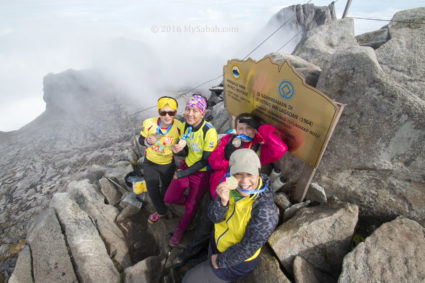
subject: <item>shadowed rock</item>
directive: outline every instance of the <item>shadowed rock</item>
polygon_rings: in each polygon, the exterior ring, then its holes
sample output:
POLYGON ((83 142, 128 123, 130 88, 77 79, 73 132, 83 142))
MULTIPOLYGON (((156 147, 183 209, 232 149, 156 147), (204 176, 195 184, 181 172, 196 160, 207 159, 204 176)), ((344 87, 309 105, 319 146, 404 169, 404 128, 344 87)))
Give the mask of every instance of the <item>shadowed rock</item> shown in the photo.
POLYGON ((122 193, 118 190, 115 187, 112 183, 105 178, 103 178, 99 180, 99 182, 101 189, 102 194, 104 195, 108 202, 110 204, 115 206, 116 205, 120 202, 122 195, 122 193))
POLYGON ((282 271, 280 268, 278 260, 272 255, 272 252, 268 246, 263 247, 260 255, 260 259, 256 267, 252 273, 246 277, 237 282, 244 283, 254 283, 258 282, 267 283, 289 283, 291 282, 282 271))
POLYGON ((389 39, 389 35, 388 26, 387 26, 375 31, 374 31, 366 33, 356 36, 356 39, 358 43, 362 46, 367 46, 371 47, 375 49, 379 48, 382 44, 386 43, 389 39))
POLYGON ((163 259, 158 256, 151 256, 124 270, 125 278, 124 282, 127 283, 150 282, 160 282, 161 275, 161 268, 163 264, 161 260, 163 259))
POLYGON ((337 280, 328 275, 321 272, 300 256, 296 256, 294 261, 293 270, 296 283, 317 283, 324 282, 329 283, 336 282, 337 280))

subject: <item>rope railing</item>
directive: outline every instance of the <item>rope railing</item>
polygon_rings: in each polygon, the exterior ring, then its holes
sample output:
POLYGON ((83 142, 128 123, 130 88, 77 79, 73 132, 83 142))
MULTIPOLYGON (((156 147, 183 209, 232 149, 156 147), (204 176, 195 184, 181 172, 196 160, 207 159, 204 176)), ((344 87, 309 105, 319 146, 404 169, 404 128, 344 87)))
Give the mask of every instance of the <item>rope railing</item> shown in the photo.
POLYGON ((375 18, 357 17, 351 16, 350 18, 362 20, 380 21, 386 22, 397 23, 415 24, 425 24, 425 22, 407 21, 397 20, 379 19, 375 18))

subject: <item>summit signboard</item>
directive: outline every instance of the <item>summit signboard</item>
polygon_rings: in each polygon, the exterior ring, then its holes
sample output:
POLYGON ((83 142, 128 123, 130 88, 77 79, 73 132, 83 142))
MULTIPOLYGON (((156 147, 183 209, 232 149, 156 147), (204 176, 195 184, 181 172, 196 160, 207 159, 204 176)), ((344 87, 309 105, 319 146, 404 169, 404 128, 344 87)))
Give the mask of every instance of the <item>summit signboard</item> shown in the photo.
POLYGON ((256 114, 266 123, 274 125, 280 138, 287 143, 290 152, 308 164, 313 168, 317 168, 341 112, 341 106, 318 90, 306 84, 303 77, 299 75, 289 61, 285 61, 281 64, 274 63, 268 56, 257 62, 251 59, 243 61, 234 59, 229 61, 224 67, 224 77, 225 99, 227 111, 235 116, 244 112, 256 114))

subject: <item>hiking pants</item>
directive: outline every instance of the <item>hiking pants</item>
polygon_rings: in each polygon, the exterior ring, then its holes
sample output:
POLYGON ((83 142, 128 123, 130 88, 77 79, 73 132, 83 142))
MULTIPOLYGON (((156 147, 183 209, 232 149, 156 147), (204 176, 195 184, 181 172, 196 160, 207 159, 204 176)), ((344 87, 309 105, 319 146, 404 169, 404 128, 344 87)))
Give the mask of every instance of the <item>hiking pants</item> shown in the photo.
POLYGON ((157 164, 150 161, 145 158, 143 165, 144 176, 146 183, 148 192, 154 206, 157 212, 162 215, 166 214, 167 210, 163 199, 166 191, 173 177, 176 167, 174 160, 172 163, 164 165, 157 164))
MULTIPOLYGON (((182 231, 186 231, 187 228, 191 223, 196 213, 197 207, 203 196, 209 187, 208 182, 209 173, 206 171, 198 171, 188 176, 178 179, 173 179, 165 194, 164 200, 166 203, 184 205, 185 207, 185 212, 183 216, 178 225, 178 226, 182 231), (185 195, 184 193, 188 187, 190 187, 188 195, 185 195)), ((188 168, 186 164, 182 163, 179 168, 183 170, 188 168)))

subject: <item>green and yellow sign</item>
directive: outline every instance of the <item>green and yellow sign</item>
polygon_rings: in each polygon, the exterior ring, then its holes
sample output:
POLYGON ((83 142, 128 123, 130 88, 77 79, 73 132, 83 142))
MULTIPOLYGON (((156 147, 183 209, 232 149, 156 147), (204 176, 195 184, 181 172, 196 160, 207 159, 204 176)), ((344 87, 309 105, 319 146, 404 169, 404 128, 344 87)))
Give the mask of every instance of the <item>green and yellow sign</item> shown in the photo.
POLYGON ((229 61, 224 67, 225 100, 227 111, 235 116, 244 112, 253 113, 262 118, 264 122, 275 126, 278 134, 287 144, 291 153, 316 168, 324 151, 338 116, 339 106, 327 96, 316 89, 306 84, 303 77, 299 75, 288 61, 284 61, 281 65, 272 62, 271 58, 267 57, 257 62, 251 59, 244 61, 234 59, 229 61))

